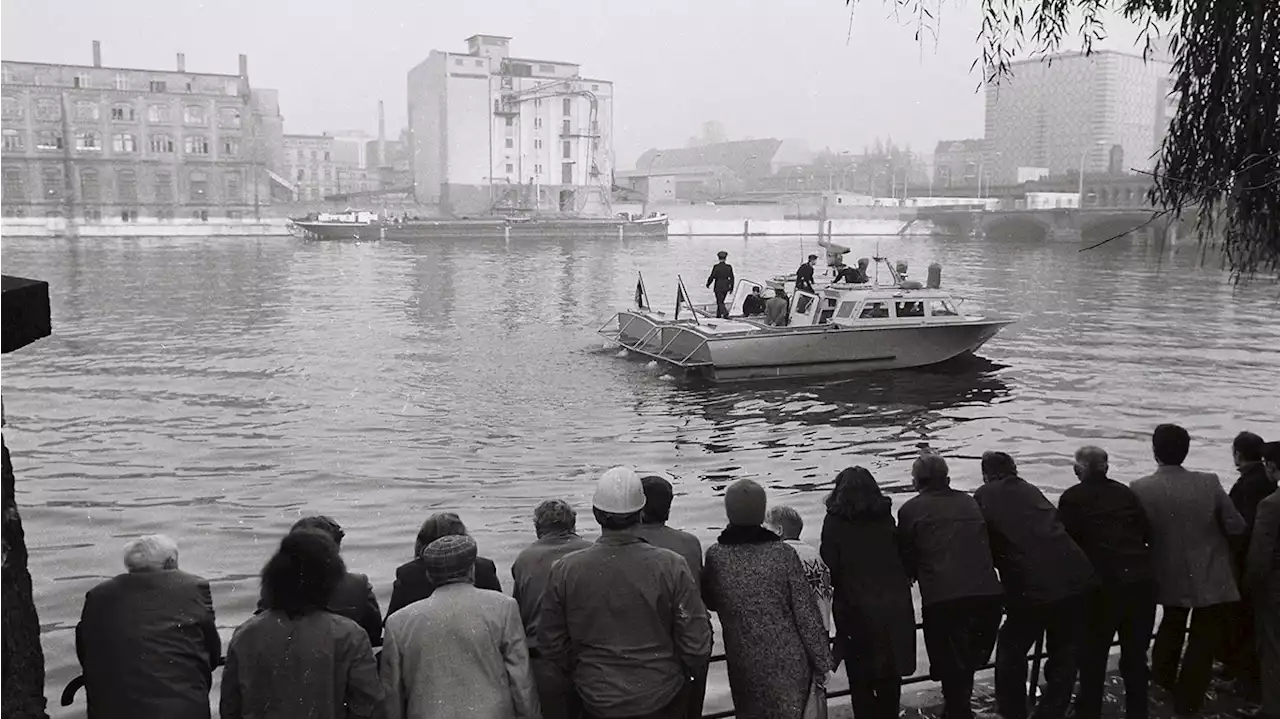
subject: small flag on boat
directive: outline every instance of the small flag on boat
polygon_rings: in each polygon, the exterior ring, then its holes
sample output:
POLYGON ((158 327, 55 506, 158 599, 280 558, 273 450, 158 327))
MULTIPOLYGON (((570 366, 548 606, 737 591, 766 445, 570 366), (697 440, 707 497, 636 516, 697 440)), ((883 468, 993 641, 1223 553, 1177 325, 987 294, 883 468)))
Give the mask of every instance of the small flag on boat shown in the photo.
POLYGON ((637 308, 646 309, 646 306, 644 302, 644 295, 645 295, 642 278, 638 280, 635 292, 635 301, 637 308))
POLYGON ((678 320, 681 306, 685 299, 682 286, 678 283, 677 290, 677 295, 675 309, 675 315, 674 319, 678 320))

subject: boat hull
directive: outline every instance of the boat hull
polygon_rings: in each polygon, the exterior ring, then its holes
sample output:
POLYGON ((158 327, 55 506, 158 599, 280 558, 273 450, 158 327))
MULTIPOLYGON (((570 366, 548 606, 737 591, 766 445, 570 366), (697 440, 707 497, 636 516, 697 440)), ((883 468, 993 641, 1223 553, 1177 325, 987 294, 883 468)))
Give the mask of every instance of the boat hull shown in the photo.
POLYGON ((922 367, 940 363, 978 350, 1011 321, 1000 319, 974 318, 947 324, 925 324, 878 328, 840 327, 832 325, 798 328, 762 328, 739 321, 693 323, 691 319, 675 322, 659 313, 638 311, 618 313, 617 344, 701 373, 708 381, 721 382, 797 378, 922 367))
POLYGON ((563 237, 568 236, 590 239, 618 237, 620 231, 624 238, 646 238, 667 239, 667 224, 644 224, 607 219, 555 220, 534 220, 511 222, 500 219, 481 219, 477 220, 426 220, 397 223, 329 223, 301 220, 296 220, 292 223, 307 236, 321 240, 355 240, 362 241, 385 240, 413 241, 439 239, 507 239, 514 240, 535 239, 547 236, 563 237))

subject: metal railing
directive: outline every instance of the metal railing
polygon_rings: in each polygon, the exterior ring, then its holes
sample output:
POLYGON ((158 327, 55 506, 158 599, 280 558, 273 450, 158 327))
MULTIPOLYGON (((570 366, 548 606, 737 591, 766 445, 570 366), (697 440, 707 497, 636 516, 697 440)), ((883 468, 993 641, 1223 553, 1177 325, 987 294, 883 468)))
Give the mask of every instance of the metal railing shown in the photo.
MULTIPOLYGON (((1031 664, 1029 683, 1029 698, 1034 699, 1037 693, 1041 668, 1041 662, 1044 657, 1043 649, 1044 637, 1042 633, 1035 643, 1032 653, 1027 658, 1031 664)), ((67 707, 72 705, 79 690, 85 686, 84 676, 80 675, 71 680, 61 693, 60 706, 67 707)), ((902 687, 932 681, 926 672, 905 678, 901 681, 902 687)), ((729 709, 703 715, 702 719, 725 719, 736 716, 736 709, 729 709)), ((827 693, 827 700, 850 696, 850 690, 845 689, 827 693)), ((710 663, 725 662, 727 657, 723 654, 714 654, 710 659, 710 663)), ((988 662, 977 669, 980 671, 994 668, 994 662, 988 662)), ((225 657, 219 657, 214 668, 222 667, 225 663, 225 657)), ((922 629, 922 624, 917 623, 915 627, 918 632, 922 629)), ((1118 641, 1113 641, 1112 647, 1118 646, 1118 641)))

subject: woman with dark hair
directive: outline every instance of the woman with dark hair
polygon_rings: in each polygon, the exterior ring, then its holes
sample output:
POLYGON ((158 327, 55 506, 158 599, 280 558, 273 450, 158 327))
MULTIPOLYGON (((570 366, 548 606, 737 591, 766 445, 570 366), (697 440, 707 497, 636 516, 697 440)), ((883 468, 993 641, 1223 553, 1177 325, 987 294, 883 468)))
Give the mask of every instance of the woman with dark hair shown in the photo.
POLYGON ((731 485, 724 496, 729 525, 707 551, 703 577, 703 596, 708 609, 718 612, 721 621, 730 687, 737 716, 747 719, 801 719, 811 692, 825 703, 825 687, 831 656, 817 596, 809 585, 798 553, 763 525, 767 501, 763 487, 746 478, 731 485))
POLYGON ((855 719, 895 719, 899 713, 902 677, 910 675, 915 667, 915 616, 909 581, 899 555, 890 498, 884 496, 871 473, 861 466, 841 470, 826 501, 827 511, 822 531, 820 553, 831 572, 833 588, 833 616, 836 629, 836 659, 845 661, 855 719))
MULTIPOLYGON (((392 594, 388 606, 387 617, 409 604, 430 597, 435 589, 435 584, 427 577, 426 568, 421 559, 421 552, 434 541, 445 536, 469 536, 465 525, 456 513, 445 512, 431 515, 421 526, 415 541, 414 558, 397 568, 392 594)), ((474 587, 502 592, 494 561, 483 557, 476 557, 474 587)))
POLYGON ((228 647, 220 697, 220 719, 290 719, 294 717, 373 717, 380 712, 383 692, 368 635, 356 622, 325 609, 334 590, 347 573, 332 536, 320 531, 302 529, 289 533, 261 572, 263 610, 237 628, 228 647))

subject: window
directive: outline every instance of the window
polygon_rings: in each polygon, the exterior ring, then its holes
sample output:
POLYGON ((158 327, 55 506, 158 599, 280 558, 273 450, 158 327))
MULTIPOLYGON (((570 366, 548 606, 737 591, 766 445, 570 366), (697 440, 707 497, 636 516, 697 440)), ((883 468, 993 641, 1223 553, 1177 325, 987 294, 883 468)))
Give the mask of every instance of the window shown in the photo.
POLYGON ((0 65, 0 77, 5 84, 15 82, 15 74, 10 66, 4 65, 0 65))
POLYGON ((210 149, 208 138, 200 135, 190 135, 185 137, 184 146, 184 150, 186 154, 193 155, 209 155, 210 149))
POLYGON ((513 138, 505 138, 505 149, 514 149, 514 142, 513 138))
POLYGON ((37 148, 42 149, 61 150, 64 146, 64 140, 61 132, 54 130, 41 130, 37 136, 37 148))
POLYGON ((3 130, 3 150, 8 151, 21 150, 23 147, 23 137, 17 130, 3 130))
POLYGON ((99 119, 99 107, 97 103, 89 101, 77 101, 75 104, 75 119, 78 121, 95 121, 99 119))
POLYGON ((85 168, 80 170, 80 176, 81 196, 83 201, 88 202, 97 202, 101 200, 98 170, 91 168, 85 168))
POLYGON ((572 115, 572 98, 564 98, 562 101, 562 114, 567 117, 572 115))
POLYGON ((35 117, 39 120, 60 120, 62 116, 61 109, 61 105, 58 100, 51 98, 38 98, 35 102, 35 117))
POLYGON ((330 151, 325 150, 324 155, 324 160, 327 162, 331 160, 330 151))
POLYGON ((597 91, 599 90, 599 86, 598 84, 595 84, 591 85, 591 90, 593 91, 597 91))
POLYGON ((111 110, 111 119, 114 121, 134 121, 136 118, 134 107, 128 104, 115 104, 111 110))
POLYGON ((949 301, 943 300, 929 300, 929 314, 936 317, 941 316, 958 316, 959 314, 949 301))
POLYGON ((129 78, 125 75, 121 73, 117 73, 114 78, 114 86, 116 90, 128 90, 130 86, 129 78))
POLYGON ((196 169, 189 174, 189 194, 191 202, 204 202, 208 197, 208 181, 206 173, 196 169))
POLYGON ((562 155, 563 159, 572 159, 572 149, 570 141, 567 140, 562 142, 562 155))
POLYGON ((895 305, 896 316, 900 318, 915 318, 924 316, 924 306, 923 302, 898 301, 895 305))
POLYGON ((83 212, 83 216, 86 221, 97 222, 101 221, 101 210, 96 208, 86 208, 83 212))
POLYGON ((165 123, 169 122, 170 118, 169 106, 165 105, 151 105, 148 109, 148 121, 152 123, 165 123))
POLYGON ((306 172, 304 168, 299 168, 297 171, 297 181, 305 181, 305 172, 306 172))
POLYGON ((121 214, 121 221, 128 223, 136 222, 138 215, 137 209, 122 209, 121 214))
POLYGON ((78 73, 73 79, 73 88, 89 88, 92 86, 91 77, 88 73, 78 73))
POLYGON ((62 199, 65 189, 61 167, 44 167, 42 170, 42 184, 44 197, 47 199, 62 199))
POLYGON ((239 154, 239 138, 232 136, 229 137, 225 136, 222 138, 221 149, 221 153, 226 156, 233 157, 239 154))
POLYGON ((24 115, 20 98, 9 96, 3 96, 3 106, 2 115, 3 119, 21 119, 24 115))
POLYGON ((117 200, 123 203, 137 203, 138 197, 136 171, 128 169, 117 170, 117 200))
POLYGON ((170 135, 164 134, 154 134, 150 136, 149 146, 152 153, 163 154, 173 153, 175 150, 175 144, 173 139, 170 135))
POLYGON ((162 93, 167 92, 167 82, 163 80, 158 80, 152 79, 149 84, 149 88, 152 93, 162 93))
POLYGON ((547 64, 538 64, 538 71, 541 73, 554 74, 557 68, 553 65, 547 64))
POLYGON ((317 159, 317 151, 315 150, 311 150, 310 154, 310 158, 314 163, 317 159))
POLYGON ((155 174, 155 194, 157 202, 172 202, 174 198, 172 174, 168 171, 157 171, 155 174))
POLYGON ((2 189, 4 197, 6 201, 22 201, 25 197, 22 168, 14 166, 5 166, 3 169, 3 176, 2 189))
POLYGON ((573 163, 562 163, 562 184, 573 184, 573 163))
POLYGON ((192 219, 194 220, 206 222, 208 221, 208 210, 194 210, 192 213, 192 219))
POLYGON ((885 302, 867 302, 860 315, 860 319, 864 319, 885 318, 889 317, 888 304, 885 302))
POLYGON ((509 174, 513 173, 514 169, 514 167, 512 163, 506 163, 505 167, 505 171, 508 175, 509 174))
POLYGON ((76 149, 84 151, 97 151, 101 150, 101 143, 98 133, 91 131, 77 133, 76 140, 76 149))
POLYGON ((478 59, 476 60, 475 61, 475 66, 478 67, 484 67, 484 62, 482 59, 478 59))
POLYGON ((462 58, 455 58, 455 65, 460 67, 463 66, 464 62, 462 58))
POLYGON ((173 209, 169 208, 163 208, 156 211, 156 218, 161 221, 172 221, 174 217, 173 209))
POLYGON ((857 301, 845 301, 840 306, 836 314, 836 318, 841 319, 846 319, 852 316, 854 310, 857 305, 857 301))
POLYGON ((113 151, 117 153, 132 153, 136 152, 136 139, 132 134, 126 133, 118 133, 113 136, 113 151))
POLYGON ((233 107, 224 107, 219 109, 219 124, 223 127, 228 127, 237 128, 241 126, 241 109, 233 107))
POLYGON ((324 167, 323 170, 323 179, 326 181, 333 181, 333 167, 324 167))
POLYGON ((541 138, 535 138, 534 143, 534 149, 542 149, 543 145, 541 138))
POLYGON ((514 118, 509 116, 504 118, 505 120, 505 126, 508 128, 514 128, 514 118))
POLYGON ((238 202, 243 200, 242 191, 241 173, 238 171, 229 171, 225 177, 225 200, 232 201, 238 202))
POLYGON ((184 107, 184 123, 192 125, 206 125, 206 117, 205 108, 197 105, 189 105, 184 107))
POLYGON ((562 135, 567 135, 571 134, 571 121, 567 119, 562 121, 562 135))
POLYGON ((227 212, 227 218, 230 220, 243 220, 243 212, 236 210, 231 210, 227 212))
POLYGON ((534 129, 542 129, 542 118, 536 117, 534 120, 534 129))

